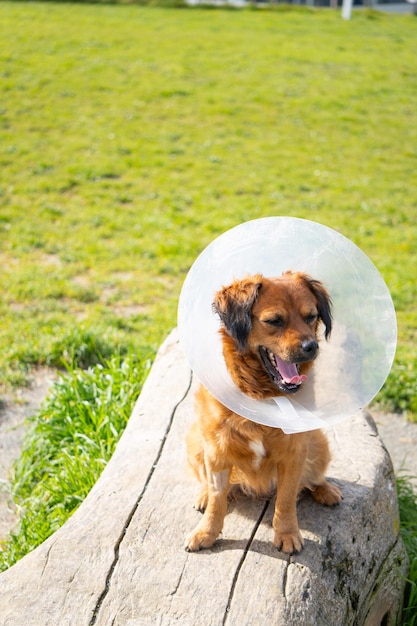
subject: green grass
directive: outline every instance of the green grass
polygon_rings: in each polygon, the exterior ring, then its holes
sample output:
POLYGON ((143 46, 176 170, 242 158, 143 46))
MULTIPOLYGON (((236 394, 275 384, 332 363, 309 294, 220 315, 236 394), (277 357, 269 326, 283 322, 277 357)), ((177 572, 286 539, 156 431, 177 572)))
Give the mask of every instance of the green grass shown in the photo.
POLYGON ((147 362, 139 362, 132 355, 125 358, 114 357, 104 365, 99 364, 86 370, 70 368, 67 374, 54 384, 50 393, 39 412, 30 421, 21 457, 14 467, 12 495, 19 508, 20 524, 6 539, 0 549, 0 570, 7 568, 38 545, 59 528, 78 507, 95 483, 112 454, 129 418, 148 368, 147 362))
MULTIPOLYGON (((3 552, 5 567, 61 524, 95 481, 124 425, 115 425, 113 444, 108 443, 113 429, 98 416, 94 432, 86 433, 71 423, 85 407, 81 422, 87 423, 104 401, 100 391, 84 397, 75 381, 89 388, 90 376, 99 378, 106 392, 106 370, 113 354, 117 370, 121 361, 152 354, 176 322, 176 305, 183 279, 198 253, 217 235, 242 221, 270 215, 292 215, 316 220, 342 232, 366 252, 384 276, 395 302, 399 326, 399 347, 393 371, 377 400, 384 406, 417 415, 417 312, 416 308, 417 224, 417 68, 415 58, 416 18, 357 11, 348 23, 335 12, 324 10, 246 11, 168 10, 130 6, 0 2, 0 259, 2 270, 0 274, 0 378, 3 391, 28 383, 33 365, 70 366, 67 397, 62 386, 53 391, 51 404, 33 420, 34 433, 17 468, 15 489, 22 509, 22 535, 14 534, 12 552, 3 552), (45 471, 50 458, 39 451, 66 426, 69 440, 63 448, 68 475, 45 471), (95 471, 79 484, 79 464, 87 453, 95 471), (32 497, 53 507, 48 513, 39 505, 36 521, 30 514, 36 507, 32 497), (42 472, 41 491, 36 492, 37 472, 42 472), (77 368, 96 365, 83 376, 77 368), (33 461, 46 456, 40 467, 33 461)), ((411 626, 415 623, 415 508, 400 489, 401 517, 412 560, 410 596, 405 613, 411 626)), ((131 402, 144 373, 140 370, 132 376, 123 369, 110 375, 133 386, 131 402)), ((131 405, 127 402, 123 420, 128 418, 131 405)))
POLYGON ((417 494, 412 488, 409 478, 401 477, 397 481, 401 523, 401 535, 407 550, 410 561, 410 569, 406 591, 403 614, 403 626, 417 626, 417 513, 417 494))
POLYGON ((245 220, 270 215, 293 215, 317 220, 344 233, 369 255, 385 278, 395 301, 399 324, 398 356, 387 393, 379 398, 394 409, 416 409, 417 318, 415 268, 417 263, 416 176, 417 117, 416 18, 358 11, 348 23, 332 11, 236 11, 168 10, 130 6, 1 2, 0 7, 1 84, 0 119, 0 235, 1 287, 0 373, 4 386, 24 384, 34 363, 58 364, 69 348, 65 342, 80 333, 108 345, 107 353, 130 349, 153 352, 176 322, 176 304, 182 281, 196 256, 217 234, 245 220))

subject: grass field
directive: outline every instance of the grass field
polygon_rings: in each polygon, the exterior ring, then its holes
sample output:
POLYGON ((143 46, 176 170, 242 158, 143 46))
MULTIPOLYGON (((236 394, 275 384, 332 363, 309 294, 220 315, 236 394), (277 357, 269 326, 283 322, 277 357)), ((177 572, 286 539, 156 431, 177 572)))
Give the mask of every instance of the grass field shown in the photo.
MULTIPOLYGON (((134 6, 0 2, 0 289, 0 374, 3 393, 30 380, 31 369, 38 364, 68 365, 77 378, 76 368, 103 363, 117 355, 135 354, 144 362, 176 323, 177 300, 184 277, 198 253, 217 235, 242 221, 270 215, 298 216, 322 222, 349 237, 369 255, 386 280, 396 305, 399 327, 399 347, 394 369, 378 399, 390 408, 417 415, 417 315, 416 304, 417 228, 417 66, 415 52, 417 21, 414 17, 360 11, 348 23, 330 10, 264 11, 168 10, 134 6)), ((407 536, 417 576, 415 496, 407 492, 407 536)), ((28 443, 17 474, 33 487, 34 472, 26 471, 34 444, 28 443)), ((41 532, 51 532, 70 512, 60 503, 41 532)), ((6 559, 6 566, 22 553, 18 539, 6 559)), ((84 486, 75 485, 76 496, 67 496, 67 502, 81 500, 84 486)), ((91 446, 98 449, 97 472, 105 461, 99 444, 91 446)), ((105 430, 116 442, 121 425, 105 430)), ((64 400, 57 390, 49 409, 64 400)), ((99 415, 95 434, 100 442, 102 424, 99 415)), ((412 598, 408 614, 414 619, 416 602, 412 598)), ((63 488, 52 481, 51 488, 55 494, 63 488)), ((44 437, 42 412, 38 437, 44 437)), ((28 492, 21 496, 33 508, 28 492)), ((29 548, 37 542, 28 537, 29 548)))
POLYGON ((0 537, 0 571, 4 570, 37 546, 59 528, 78 507, 97 481, 104 467, 109 460, 130 416, 148 369, 146 362, 139 362, 133 355, 122 358, 114 357, 104 365, 99 364, 86 370, 71 369, 53 385, 47 399, 38 412, 28 422, 28 431, 21 455, 14 468, 14 479, 10 489, 19 514, 20 523, 6 538, 0 537))
POLYGON ((417 119, 416 18, 358 11, 349 23, 331 11, 237 11, 169 10, 131 6, 1 2, 0 229, 1 292, 0 369, 3 384, 23 384, 32 365, 39 363, 59 364, 62 358, 80 351, 94 362, 96 349, 108 355, 133 347, 138 353, 152 353, 176 322, 176 304, 183 278, 196 256, 217 234, 245 220, 270 215, 291 215, 313 219, 343 232, 372 258, 391 290, 398 313, 399 331, 398 359, 384 396, 397 408, 416 408, 417 323, 415 270, 417 261, 417 119))

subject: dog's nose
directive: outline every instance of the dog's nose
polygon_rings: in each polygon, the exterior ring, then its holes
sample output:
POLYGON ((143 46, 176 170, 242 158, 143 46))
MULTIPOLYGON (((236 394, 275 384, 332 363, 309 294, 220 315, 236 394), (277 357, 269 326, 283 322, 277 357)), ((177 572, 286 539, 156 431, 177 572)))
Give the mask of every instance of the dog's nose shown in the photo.
POLYGON ((319 346, 317 341, 313 340, 310 340, 302 342, 301 346, 303 351, 309 358, 313 358, 316 354, 318 350, 319 346))

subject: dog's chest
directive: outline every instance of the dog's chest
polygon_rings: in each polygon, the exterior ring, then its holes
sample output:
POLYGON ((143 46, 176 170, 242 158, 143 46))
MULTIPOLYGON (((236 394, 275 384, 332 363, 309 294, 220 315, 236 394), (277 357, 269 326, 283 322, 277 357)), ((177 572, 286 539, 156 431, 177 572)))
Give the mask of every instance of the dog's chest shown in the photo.
POLYGON ((261 465, 267 454, 267 451, 262 440, 258 439, 254 439, 256 440, 252 440, 248 443, 248 447, 253 456, 252 463, 255 470, 259 469, 261 465))

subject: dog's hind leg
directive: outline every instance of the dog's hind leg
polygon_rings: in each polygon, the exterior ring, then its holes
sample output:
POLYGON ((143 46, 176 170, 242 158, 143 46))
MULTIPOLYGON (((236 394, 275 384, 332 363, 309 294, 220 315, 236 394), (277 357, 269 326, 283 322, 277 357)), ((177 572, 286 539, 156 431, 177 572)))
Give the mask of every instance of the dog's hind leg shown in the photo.
POLYGON ((318 503, 329 506, 334 506, 340 503, 343 497, 341 490, 337 486, 330 483, 325 480, 323 483, 317 486, 313 489, 311 489, 311 495, 318 503))
POLYGON ((194 530, 188 537, 186 543, 186 551, 197 551, 203 548, 210 548, 216 540, 222 529, 227 509, 227 499, 229 488, 230 469, 226 469, 216 472, 212 471, 208 462, 207 467, 207 484, 208 492, 207 505, 203 516, 200 522, 194 530))
POLYGON ((327 438, 321 431, 313 431, 311 435, 308 458, 306 464, 306 470, 305 474, 307 478, 304 483, 306 487, 310 490, 312 496, 318 503, 330 506, 338 505, 342 499, 342 492, 337 486, 330 483, 325 479, 325 474, 330 458, 330 453, 327 438))

